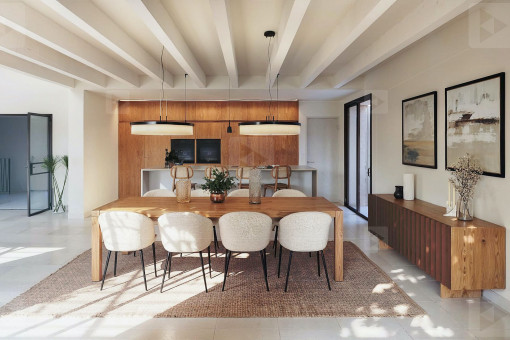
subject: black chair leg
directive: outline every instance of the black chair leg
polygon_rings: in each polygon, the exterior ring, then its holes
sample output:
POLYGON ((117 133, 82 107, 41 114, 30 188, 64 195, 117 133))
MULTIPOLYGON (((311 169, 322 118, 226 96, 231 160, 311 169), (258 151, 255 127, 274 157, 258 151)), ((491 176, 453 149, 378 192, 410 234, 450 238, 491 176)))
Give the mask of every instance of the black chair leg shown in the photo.
POLYGON ((281 263, 283 248, 281 244, 280 247, 279 255, 278 270, 278 278, 280 278, 280 273, 281 263))
POLYGON ((173 255, 170 251, 169 264, 168 275, 168 279, 170 279, 171 267, 172 254, 173 255))
POLYGON ((283 291, 287 292, 288 283, 290 271, 291 265, 291 263, 293 251, 289 251, 289 259, 287 273, 285 286, 285 290, 283 291))
POLYGON ((147 288, 147 284, 145 272, 145 267, 144 263, 143 250, 140 250, 140 255, 142 267, 143 275, 145 286, 146 291, 148 290, 147 288))
POLYGON ((322 252, 321 250, 323 262, 325 273, 327 280, 329 290, 331 291, 331 288, 328 274, 327 269, 325 257, 323 249, 322 252))
POLYGON ((218 241, 216 232, 216 228, 213 224, 213 231, 214 241, 215 255, 217 259, 218 249, 218 241))
POLYGON ((136 256, 136 251, 133 251, 133 254, 135 258, 136 256))
POLYGON ((114 277, 116 277, 117 261, 117 256, 118 252, 115 252, 114 265, 114 277))
POLYGON ((278 243, 278 230, 279 226, 277 225, 276 225, 274 241, 274 247, 275 251, 274 256, 276 259, 276 256, 278 248, 277 249, 278 243))
POLYGON ((309 257, 312 257, 312 253, 310 251, 309 253, 309 257))
POLYGON ((225 287, 226 280, 228 271, 229 261, 231 253, 229 250, 226 250, 225 259, 224 276, 224 280, 222 288, 222 291, 224 291, 225 287))
POLYGON ((162 294, 165 278, 167 269, 169 264, 169 259, 171 258, 171 254, 172 253, 168 252, 167 257, 165 264, 163 278, 162 276, 162 281, 160 291, 162 294))
POLYGON ((317 251, 317 260, 318 274, 319 278, 321 275, 320 264, 319 255, 319 251, 317 251))
POLYGON ((155 274, 155 277, 158 277, 157 274, 156 257, 155 243, 152 244, 153 258, 155 274))
POLYGON ((111 251, 108 251, 105 267, 102 280, 101 286, 100 290, 104 289, 103 288, 104 283, 106 275, 108 265, 111 253, 111 251))
POLYGON ((209 270, 210 278, 212 278, 211 260, 210 250, 210 246, 209 245, 207 249, 208 251, 208 260, 209 270))
POLYGON ((201 264, 202 268, 203 276, 205 288, 206 293, 208 292, 207 287, 205 271, 204 266, 202 251, 199 252, 200 256, 201 264))
POLYGON ((267 276, 267 269, 266 264, 267 266, 265 249, 261 250, 260 252, 262 263, 263 270, 266 286, 266 290, 269 291, 268 281, 267 276))

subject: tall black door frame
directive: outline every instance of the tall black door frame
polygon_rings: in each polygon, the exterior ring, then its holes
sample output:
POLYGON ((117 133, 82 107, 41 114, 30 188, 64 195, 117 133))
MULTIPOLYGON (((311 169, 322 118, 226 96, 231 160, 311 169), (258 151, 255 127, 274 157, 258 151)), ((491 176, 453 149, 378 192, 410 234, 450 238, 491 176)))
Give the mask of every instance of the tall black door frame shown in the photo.
MULTIPOLYGON (((30 116, 37 116, 44 117, 48 118, 48 156, 51 157, 52 155, 52 114, 41 114, 28 112, 27 116, 28 136, 28 156, 27 163, 28 167, 27 172, 27 213, 29 217, 39 214, 46 211, 50 210, 52 206, 53 194, 51 178, 51 175, 48 171, 48 203, 47 208, 31 213, 31 190, 30 181, 32 173, 34 163, 31 163, 30 157, 31 153, 30 142, 31 135, 30 116)), ((38 174, 44 174, 43 172, 38 174)))
POLYGON ((345 196, 343 205, 365 219, 369 218, 360 213, 360 163, 360 106, 362 102, 370 101, 369 115, 370 119, 369 130, 370 138, 369 153, 370 155, 368 171, 369 181, 369 193, 372 193, 372 112, 372 94, 369 94, 344 104, 344 185, 345 196), (356 170, 357 174, 356 183, 356 199, 355 206, 351 206, 353 202, 349 202, 349 151, 351 146, 349 142, 349 136, 350 132, 349 128, 350 124, 350 118, 349 109, 352 107, 356 107, 356 128, 357 132, 356 139, 356 170))

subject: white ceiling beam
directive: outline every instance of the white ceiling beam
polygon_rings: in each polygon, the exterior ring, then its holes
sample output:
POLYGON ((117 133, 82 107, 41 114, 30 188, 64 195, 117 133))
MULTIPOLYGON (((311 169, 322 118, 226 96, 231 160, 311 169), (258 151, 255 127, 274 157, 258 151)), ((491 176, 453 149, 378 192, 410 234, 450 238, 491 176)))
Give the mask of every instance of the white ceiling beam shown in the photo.
POLYGON ((129 85, 140 86, 140 80, 138 75, 112 58, 90 44, 38 12, 22 3, 17 3, 9 2, 7 3, 0 3, 0 23, 5 25, 47 46, 94 69, 129 85))
POLYGON ((360 52, 356 58, 343 65, 331 79, 335 88, 339 88, 376 66, 380 63, 454 18, 471 7, 477 4, 481 0, 443 0, 429 1, 425 0, 411 12, 401 18, 402 19, 364 50, 360 52))
POLYGON ((273 85, 287 55, 310 3, 310 0, 292 0, 287 6, 284 11, 276 37, 276 43, 271 53, 271 67, 268 66, 266 77, 270 87, 273 85))
POLYGON ((325 69, 339 57, 379 18, 397 1, 395 0, 380 0, 375 5, 370 1, 357 1, 332 32, 312 58, 301 74, 301 82, 300 87, 305 88, 311 84, 325 69))
POLYGON ((213 14, 214 21, 218 35, 219 40, 230 80, 231 87, 238 88, 238 71, 235 53, 232 30, 228 7, 227 0, 210 0, 210 4, 213 14))
POLYGON ((70 88, 73 88, 75 85, 75 80, 72 78, 61 74, 38 65, 19 58, 4 52, 0 52, 0 66, 4 67, 27 74, 31 76, 60 85, 70 88))
POLYGON ((195 83, 199 88, 206 88, 206 77, 204 72, 192 53, 178 29, 176 25, 164 7, 159 0, 128 0, 135 10, 141 19, 158 40, 163 44, 166 49, 195 83))
POLYGON ((0 25, 0 50, 23 59, 65 75, 85 82, 96 86, 107 87, 107 77, 103 74, 44 45, 24 35, 5 26, 0 25))
MULTIPOLYGON (((161 66, 159 62, 148 53, 105 14, 90 1, 43 0, 40 0, 54 11, 85 32, 150 77, 161 82, 162 77, 161 66)), ((170 86, 173 86, 173 77, 169 71, 165 69, 165 83, 170 86)))

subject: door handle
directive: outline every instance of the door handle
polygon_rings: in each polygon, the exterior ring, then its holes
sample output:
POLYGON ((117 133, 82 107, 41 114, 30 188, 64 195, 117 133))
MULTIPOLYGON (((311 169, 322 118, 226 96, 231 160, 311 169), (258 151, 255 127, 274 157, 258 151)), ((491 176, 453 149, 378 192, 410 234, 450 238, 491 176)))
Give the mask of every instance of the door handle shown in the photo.
POLYGON ((367 176, 370 177, 371 177, 371 168, 368 168, 367 171, 367 176))

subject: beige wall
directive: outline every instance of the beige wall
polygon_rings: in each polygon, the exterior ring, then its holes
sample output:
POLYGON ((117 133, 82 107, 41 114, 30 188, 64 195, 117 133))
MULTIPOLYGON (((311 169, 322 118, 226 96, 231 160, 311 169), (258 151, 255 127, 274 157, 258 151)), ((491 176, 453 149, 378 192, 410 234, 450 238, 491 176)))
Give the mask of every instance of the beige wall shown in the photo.
MULTIPOLYGON (((374 93, 377 99, 374 105, 373 130, 373 193, 393 193, 395 185, 402 185, 402 174, 413 172, 416 176, 416 197, 435 204, 444 205, 447 198, 447 182, 449 175, 445 168, 445 129, 444 88, 500 72, 510 72, 510 48, 484 48, 470 47, 470 38, 469 14, 465 14, 416 43, 364 76, 363 90, 350 97, 346 101, 356 98, 365 93, 374 93), (431 91, 438 91, 437 126, 437 151, 438 169, 428 169, 401 165, 401 100, 431 91)), ((484 176, 477 187, 475 197, 475 216, 508 227, 510 223, 510 213, 509 204, 510 182, 508 173, 506 178, 495 178, 484 176)), ((510 284, 510 251, 507 251, 507 285, 510 284)), ((510 16, 510 6, 503 6, 499 9, 500 15, 510 16)), ((510 288, 496 292, 510 301, 510 288)), ((506 124, 507 142, 510 138, 510 120, 507 115, 506 124)), ((510 169, 510 156, 506 152, 506 170, 510 169)), ((510 87, 506 85, 506 99, 510 98, 510 87)), ((500 37, 508 44, 510 36, 500 37)), ((510 244, 510 232, 507 232, 507 245, 510 244)), ((506 142, 506 150, 510 150, 506 142)))
POLYGON ((118 132, 117 128, 118 124, 117 104, 113 99, 94 93, 85 90, 84 99, 84 178, 84 192, 83 196, 84 204, 84 214, 88 215, 92 209, 109 202, 118 198, 118 132))

